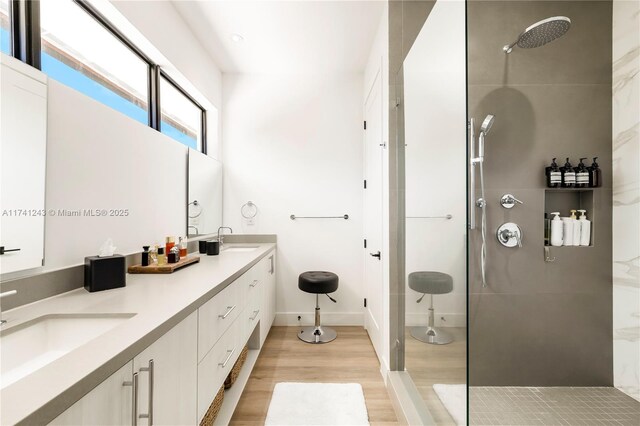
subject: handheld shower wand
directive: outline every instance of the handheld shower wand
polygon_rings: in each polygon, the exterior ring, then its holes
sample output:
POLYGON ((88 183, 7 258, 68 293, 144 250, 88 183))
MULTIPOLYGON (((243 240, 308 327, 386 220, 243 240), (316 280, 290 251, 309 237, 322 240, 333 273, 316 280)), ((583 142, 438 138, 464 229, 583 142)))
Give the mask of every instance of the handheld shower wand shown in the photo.
POLYGON ((481 128, 478 140, 478 156, 471 159, 471 165, 477 164, 479 165, 480 177, 481 197, 476 200, 472 200, 476 206, 482 209, 481 230, 482 243, 481 252, 481 261, 482 283, 483 287, 487 287, 486 274, 486 261, 487 257, 486 236, 486 230, 487 226, 486 219, 486 202, 484 184, 484 174, 483 170, 484 154, 484 145, 485 137, 490 131, 495 119, 495 115, 487 115, 481 126, 481 128))

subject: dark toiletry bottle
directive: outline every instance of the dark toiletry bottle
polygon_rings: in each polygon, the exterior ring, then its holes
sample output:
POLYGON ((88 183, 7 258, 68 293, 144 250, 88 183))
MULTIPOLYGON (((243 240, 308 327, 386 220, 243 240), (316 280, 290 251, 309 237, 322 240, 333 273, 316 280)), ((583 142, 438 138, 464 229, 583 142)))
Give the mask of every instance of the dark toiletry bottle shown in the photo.
POLYGON ((571 188, 575 187, 576 181, 576 174, 570 162, 569 163, 569 158, 566 158, 566 164, 561 168, 562 178, 562 182, 561 186, 565 188, 571 188))
POLYGON ((574 169, 576 173, 576 183, 575 188, 584 188, 588 187, 589 183, 589 172, 587 168, 584 163, 587 158, 580 158, 579 165, 574 169))
POLYGON ((594 157, 592 165, 588 168, 589 176, 589 181, 588 183, 589 187, 602 187, 602 172, 597 162, 598 157, 594 157))
POLYGON ((556 188, 560 186, 562 181, 562 174, 556 162, 556 158, 554 158, 550 166, 546 167, 546 171, 547 187, 552 188, 556 188))
POLYGON ((143 246, 142 258, 141 265, 144 266, 149 266, 150 262, 150 251, 149 253, 150 246, 143 246))
POLYGON ((550 245, 550 241, 551 223, 547 213, 545 213, 544 216, 544 243, 545 247, 550 245))

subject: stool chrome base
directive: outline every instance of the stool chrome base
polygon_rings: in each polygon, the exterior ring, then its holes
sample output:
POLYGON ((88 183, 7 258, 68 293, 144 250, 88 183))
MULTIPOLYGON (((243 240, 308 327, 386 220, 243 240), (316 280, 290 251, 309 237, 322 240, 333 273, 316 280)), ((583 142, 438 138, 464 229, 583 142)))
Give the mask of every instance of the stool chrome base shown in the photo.
POLYGON ((307 327, 302 327, 298 333, 298 338, 303 341, 309 343, 316 344, 327 343, 332 341, 336 339, 337 335, 336 331, 332 329, 327 327, 317 326, 305 326, 307 327))
POLYGON ((453 337, 447 332, 441 329, 436 328, 432 327, 421 326, 417 327, 411 327, 410 333, 412 337, 420 341, 431 344, 442 345, 451 343, 453 341, 453 337))

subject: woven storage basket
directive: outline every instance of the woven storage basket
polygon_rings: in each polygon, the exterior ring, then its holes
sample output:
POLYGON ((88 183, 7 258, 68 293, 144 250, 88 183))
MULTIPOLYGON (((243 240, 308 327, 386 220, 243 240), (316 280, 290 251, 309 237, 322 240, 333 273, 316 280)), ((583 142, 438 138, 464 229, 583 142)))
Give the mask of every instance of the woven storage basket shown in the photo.
POLYGON ((224 397, 224 386, 222 386, 214 398, 212 402, 205 415, 200 423, 200 426, 213 426, 215 420, 219 413, 221 409, 224 397))
POLYGON ((248 346, 245 346, 242 350, 237 361, 236 362, 225 380, 224 385, 224 389, 230 389, 237 379, 242 368, 246 360, 248 352, 248 346))

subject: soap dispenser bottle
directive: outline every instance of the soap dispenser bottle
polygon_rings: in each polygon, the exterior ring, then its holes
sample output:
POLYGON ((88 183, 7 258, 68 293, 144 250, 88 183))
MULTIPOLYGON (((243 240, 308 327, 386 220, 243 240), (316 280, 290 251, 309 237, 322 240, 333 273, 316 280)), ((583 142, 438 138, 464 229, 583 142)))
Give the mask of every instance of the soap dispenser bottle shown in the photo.
POLYGON ((563 246, 573 246, 573 228, 574 230, 573 220, 569 217, 562 217, 563 227, 563 246))
POLYGON ((561 168, 562 178, 562 187, 567 188, 571 188, 575 187, 576 181, 576 174, 568 158, 566 158, 566 164, 561 168))
POLYGON ((578 246, 580 245, 581 233, 581 225, 576 216, 576 210, 570 210, 571 214, 570 218, 572 222, 573 228, 573 235, 572 244, 570 244, 574 246, 578 246))
POLYGON ((576 175, 576 183, 575 188, 585 188, 589 186, 589 172, 583 161, 587 159, 586 157, 584 158, 580 158, 580 161, 578 165, 575 169, 576 175))
POLYGON ((556 162, 556 158, 553 158, 550 166, 546 168, 547 187, 552 188, 556 188, 561 186, 562 180, 562 174, 556 162))
POLYGON ((563 223, 559 216, 561 214, 558 212, 552 212, 551 215, 555 215, 551 223, 551 230, 550 241, 552 246, 558 247, 563 245, 563 223))
POLYGON ((588 187, 602 187, 602 172, 597 162, 598 157, 594 157, 592 165, 588 169, 589 174, 589 178, 588 187))
POLYGON ((591 221, 587 220, 586 215, 586 210, 578 210, 581 214, 580 218, 578 221, 580 224, 580 230, 581 235, 580 240, 580 246, 590 246, 590 241, 591 221))

